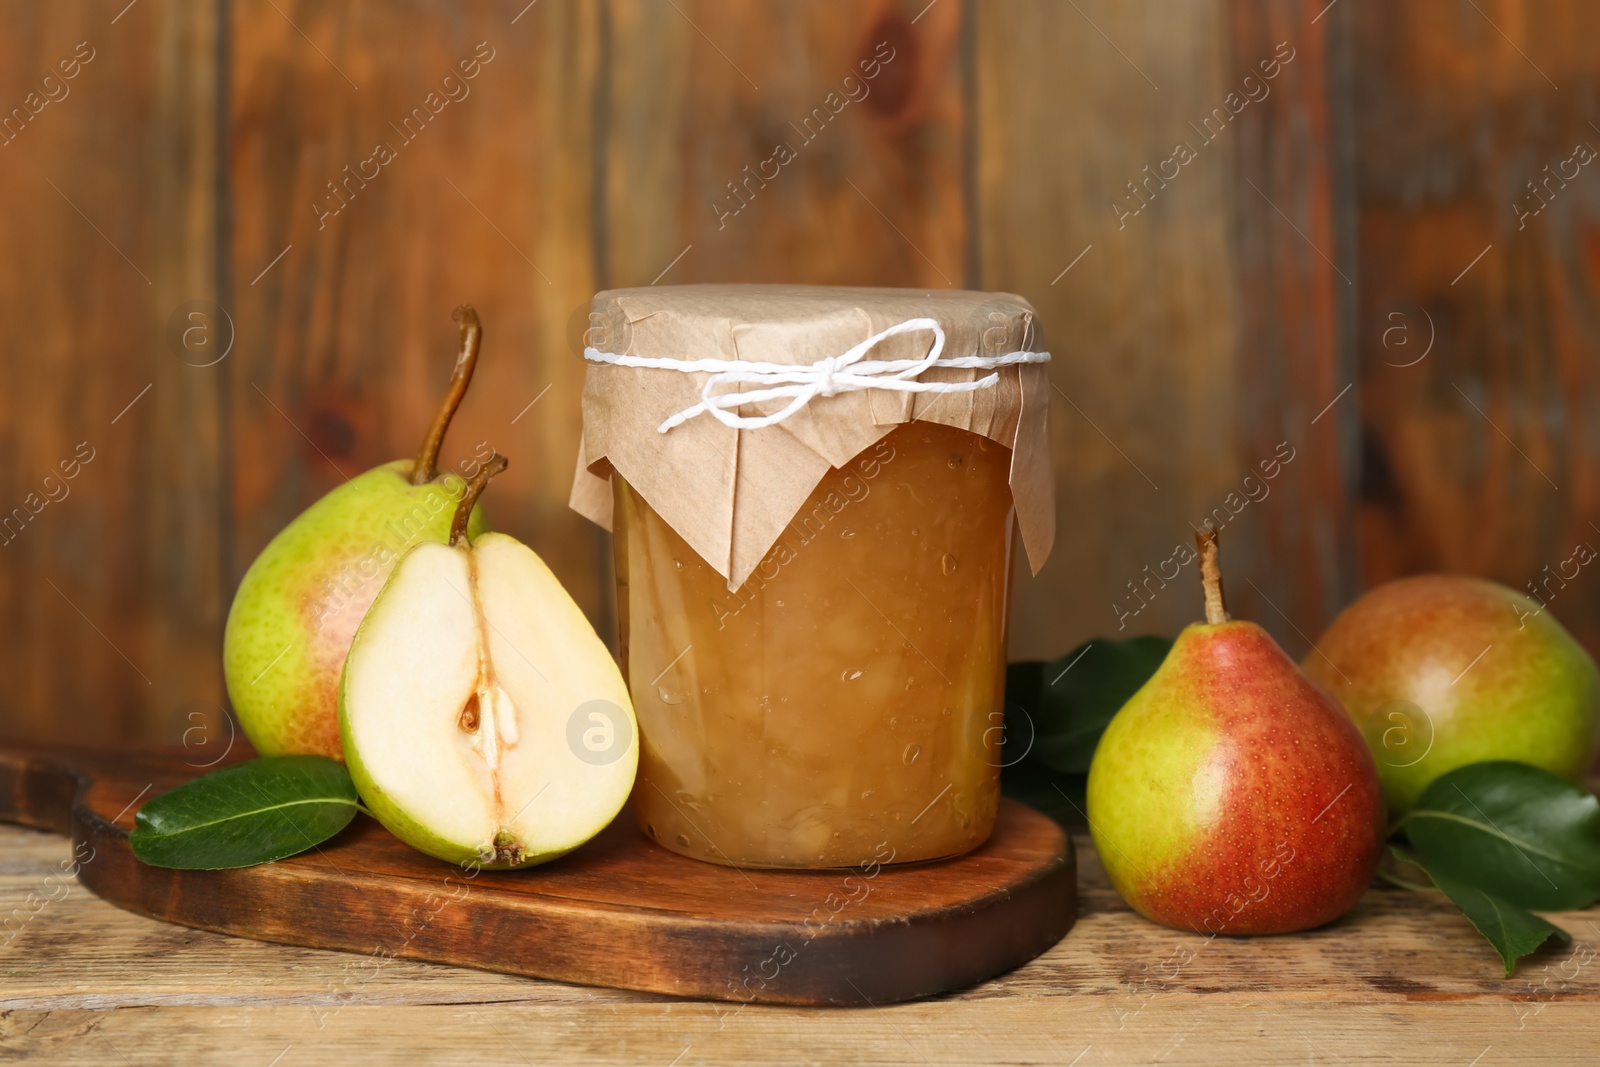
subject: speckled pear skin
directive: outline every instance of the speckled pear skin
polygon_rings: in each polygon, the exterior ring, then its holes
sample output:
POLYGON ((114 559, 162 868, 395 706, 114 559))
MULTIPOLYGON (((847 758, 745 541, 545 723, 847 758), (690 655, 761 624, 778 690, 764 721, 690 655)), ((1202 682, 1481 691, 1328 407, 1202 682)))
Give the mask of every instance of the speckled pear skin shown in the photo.
MULTIPOLYGON (((247 736, 260 755, 316 754, 343 759, 337 711, 339 682, 344 662, 358 626, 401 555, 422 539, 444 542, 465 483, 457 474, 442 475, 420 487, 406 480, 413 461, 401 460, 370 470, 326 494, 274 537, 248 569, 234 598, 225 628, 223 654, 225 679, 232 705, 247 736)), ((485 530, 481 511, 474 507, 467 530, 472 537, 485 530)))
POLYGON ((1373 589, 1345 609, 1304 660, 1305 671, 1338 698, 1367 739, 1394 815, 1409 811, 1424 788, 1438 776, 1457 767, 1485 760, 1519 760, 1581 783, 1600 751, 1600 675, 1592 658, 1540 603, 1497 583, 1467 576, 1423 575, 1391 582, 1373 589))
POLYGON ((1114 886, 1134 910, 1164 925, 1213 934, 1270 934, 1308 929, 1330 922, 1352 909, 1365 891, 1380 859, 1385 834, 1384 803, 1374 762, 1358 730, 1330 696, 1307 677, 1264 630, 1248 621, 1186 627, 1160 667, 1109 723, 1093 758, 1087 786, 1088 818, 1095 845, 1114 886))

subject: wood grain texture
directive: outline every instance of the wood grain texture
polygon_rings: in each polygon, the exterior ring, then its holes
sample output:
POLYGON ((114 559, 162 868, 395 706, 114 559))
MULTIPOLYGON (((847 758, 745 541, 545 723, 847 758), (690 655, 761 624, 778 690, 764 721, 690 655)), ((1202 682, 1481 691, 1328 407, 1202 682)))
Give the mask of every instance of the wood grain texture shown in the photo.
POLYGON ((962 158, 965 118, 957 47, 963 4, 953 0, 930 6, 910 0, 832 0, 803 4, 758 0, 730 3, 617 0, 610 4, 609 102, 602 119, 606 140, 605 284, 610 287, 706 281, 781 282, 813 284, 960 287, 967 240, 963 203, 962 158))
POLYGON ((725 1064, 787 1062, 886 1064, 1211 1064, 1381 1062, 1408 1065, 1591 1062, 1600 1048, 1599 910, 1552 917, 1575 935, 1573 945, 1545 948, 1505 980, 1493 952, 1457 913, 1406 891, 1376 887, 1351 916, 1321 931, 1289 937, 1208 939, 1151 925, 1129 912, 1109 886, 1084 833, 1076 832, 1081 866, 1080 918, 1072 933, 1034 961, 981 986, 942 998, 878 1009, 816 1009, 715 1003, 577 986, 439 965, 255 942, 148 920, 108 905, 63 874, 73 855, 67 839, 51 834, 0 825, 0 915, 14 918, 0 938, 0 1043, 12 1057, 55 1063, 118 1063, 118 1049, 134 1064, 228 1062, 334 1064, 407 1056, 428 1063, 496 1064, 553 1063, 725 1064))
POLYGON ((597 16, 593 5, 541 4, 520 14, 504 5, 241 3, 234 8, 230 107, 233 234, 230 251, 239 343, 228 368, 233 435, 230 578, 236 578, 277 530, 322 494, 362 470, 414 453, 448 380, 455 350, 454 306, 472 302, 483 320, 485 341, 476 379, 446 441, 442 465, 458 470, 498 449, 512 460, 486 504, 493 526, 531 544, 593 618, 601 615, 602 585, 595 533, 565 506, 578 443, 581 364, 566 352, 567 319, 595 290, 589 247, 592 149, 587 101, 597 78, 597 16))
POLYGON ((196 776, 182 755, 48 751, 0 752, 0 819, 71 833, 83 885, 130 911, 202 929, 391 958, 425 959, 590 984, 748 1003, 853 1004, 896 1002, 963 988, 1028 961, 1061 938, 1074 921, 1076 879, 1069 842, 1055 822, 1014 801, 1003 802, 992 837, 973 852, 943 862, 821 871, 745 870, 690 860, 648 842, 627 812, 579 851, 531 872, 469 871, 422 856, 365 818, 308 853, 275 863, 228 871, 176 871, 146 866, 135 859, 126 839, 141 801, 196 776))
POLYGON ((173 744, 190 728, 221 726, 221 673, 216 654, 222 608, 218 526, 220 405, 215 376, 179 358, 169 326, 191 301, 216 301, 217 6, 156 0, 113 21, 117 10, 89 4, 21 5, 8 10, 0 45, 0 101, 12 123, 0 135, 0 311, 8 324, 0 343, 0 440, 8 459, 0 468, 0 508, 11 523, 0 535, 0 673, 8 680, 0 705, 0 728, 7 736, 47 737, 88 730, 107 739, 157 738, 173 744))
POLYGON ((1347 431, 1353 403, 1311 422, 1349 379, 1339 337, 1339 274, 1322 256, 1334 251, 1324 25, 1310 25, 1316 5, 1037 4, 1020 1, 979 5, 976 18, 978 287, 1018 292, 1039 307, 1051 349, 1059 520, 1057 551, 1036 581, 1018 579, 1012 657, 1052 657, 1089 637, 1174 632, 1201 614, 1195 568, 1171 561, 1208 517, 1220 528, 1232 609, 1264 624, 1293 651, 1338 607, 1355 574, 1345 485, 1354 473, 1347 431), (1273 462, 1283 441, 1294 457, 1266 480, 1260 464, 1273 462), (1262 62, 1276 66, 1275 78, 1262 79, 1262 62), (1281 41, 1293 59, 1274 60, 1281 41))
POLYGON ((1578 544, 1600 545, 1600 304, 1600 176, 1591 162, 1566 181, 1556 173, 1580 143, 1600 151, 1599 70, 1582 42, 1600 32, 1600 9, 1577 1, 1530 4, 1487 0, 1470 5, 1431 1, 1402 6, 1351 5, 1350 22, 1362 73, 1354 82, 1355 162, 1361 248, 1361 400, 1364 447, 1360 522, 1367 584, 1422 570, 1480 573, 1523 591, 1533 581, 1552 612, 1593 651, 1600 651, 1600 576, 1569 561, 1578 544))
POLYGON ((1355 324, 1357 267, 1351 191, 1344 172, 1349 130, 1342 17, 1320 0, 1287 3, 1258 0, 1228 5, 1230 44, 1236 75, 1232 89, 1249 102, 1235 119, 1238 180, 1233 190, 1240 324, 1236 377, 1239 460, 1263 485, 1259 463, 1286 441, 1297 455, 1264 499, 1248 504, 1232 544, 1232 559, 1257 561, 1230 590, 1241 612, 1270 627, 1290 650, 1300 655, 1358 590, 1355 498, 1358 490, 1359 450, 1355 324), (1258 86, 1270 90, 1261 100, 1250 101, 1258 86))

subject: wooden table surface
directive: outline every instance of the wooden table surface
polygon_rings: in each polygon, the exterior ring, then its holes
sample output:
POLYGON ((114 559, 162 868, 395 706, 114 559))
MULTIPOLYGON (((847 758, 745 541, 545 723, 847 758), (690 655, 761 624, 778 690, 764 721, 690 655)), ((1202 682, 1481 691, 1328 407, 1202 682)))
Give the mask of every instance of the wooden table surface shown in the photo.
POLYGON ((1600 909, 1556 917, 1573 935, 1573 945, 1547 948, 1504 980, 1496 957, 1460 916, 1400 889, 1375 888, 1351 916, 1320 931, 1291 937, 1211 940, 1158 927, 1133 916, 1109 888, 1085 836, 1075 834, 1083 876, 1080 922, 1055 949, 1008 975, 959 994, 886 1008, 824 1009, 744 1007, 566 985, 434 965, 259 943, 162 924, 112 908, 60 874, 71 853, 64 837, 0 825, 0 929, 0 1061, 132 1065, 225 1062, 232 1067, 272 1067, 405 1061, 420 1064, 790 1064, 1096 1064, 1395 1063, 1482 1067, 1523 1062, 1594 1064, 1600 1056, 1600 909))

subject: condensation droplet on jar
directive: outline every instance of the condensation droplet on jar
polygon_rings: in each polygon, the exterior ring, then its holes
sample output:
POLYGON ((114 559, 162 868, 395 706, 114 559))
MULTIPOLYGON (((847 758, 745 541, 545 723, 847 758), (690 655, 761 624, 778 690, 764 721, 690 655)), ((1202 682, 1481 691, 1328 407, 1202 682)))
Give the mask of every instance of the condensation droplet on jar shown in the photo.
POLYGON ((675 568, 676 569, 681 571, 683 569, 684 565, 681 560, 673 559, 672 561, 675 568))
POLYGON ((685 694, 674 690, 671 690, 664 686, 658 686, 658 695, 661 701, 666 704, 675 706, 683 703, 685 699, 685 694))
POLYGON ((958 454, 953 454, 949 457, 948 464, 951 469, 960 469, 964 464, 964 457, 958 454))
POLYGON ((853 539, 856 535, 854 530, 847 528, 840 532, 841 539, 853 539))
POLYGON ((910 743, 905 749, 902 755, 902 761, 905 765, 910 766, 915 764, 920 756, 920 746, 915 743, 910 743))
POLYGON ((946 576, 953 574, 956 570, 958 565, 956 558, 953 554, 947 552, 942 555, 940 564, 942 573, 946 576))
POLYGON ((691 844, 687 836, 687 835, 679 833, 676 837, 676 842, 681 847, 686 848, 691 844))
POLYGON ((847 682, 859 679, 865 673, 860 668, 850 668, 845 670, 841 674, 841 679, 847 682))

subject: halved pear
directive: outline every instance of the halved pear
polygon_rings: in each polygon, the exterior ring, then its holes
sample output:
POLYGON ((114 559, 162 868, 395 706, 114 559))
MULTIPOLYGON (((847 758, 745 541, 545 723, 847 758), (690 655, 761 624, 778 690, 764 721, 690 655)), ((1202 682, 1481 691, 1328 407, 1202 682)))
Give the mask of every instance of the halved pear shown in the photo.
MULTIPOLYGON (((357 631, 340 681, 339 724, 349 770, 366 807, 396 836, 424 853, 455 863, 491 868, 524 867, 557 858, 589 840, 613 819, 629 796, 638 762, 637 725, 626 688, 614 659, 560 583, 533 550, 501 533, 466 538, 464 509, 460 535, 449 544, 420 543, 401 559, 357 631)), ((497 456, 474 481, 462 503, 465 509, 505 462, 497 456)))

